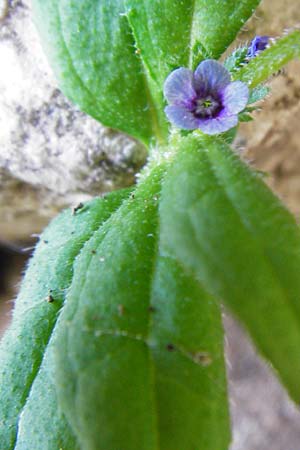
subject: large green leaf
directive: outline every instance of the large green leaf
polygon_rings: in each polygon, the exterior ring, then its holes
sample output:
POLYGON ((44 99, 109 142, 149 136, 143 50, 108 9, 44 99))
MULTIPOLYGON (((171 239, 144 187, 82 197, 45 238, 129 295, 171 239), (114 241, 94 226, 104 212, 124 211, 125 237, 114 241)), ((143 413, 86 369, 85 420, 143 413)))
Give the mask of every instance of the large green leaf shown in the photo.
POLYGON ((65 307, 61 315, 55 339, 57 367, 55 380, 58 390, 59 402, 79 442, 80 448, 87 450, 225 450, 229 443, 228 420, 223 354, 223 340, 219 306, 192 276, 186 275, 181 267, 171 259, 160 255, 157 212, 163 168, 155 170, 141 183, 132 197, 98 230, 84 247, 74 267, 74 276, 65 307))
POLYGON ((251 171, 223 141, 217 138, 201 137, 195 134, 183 139, 176 150, 175 161, 166 178, 162 192, 161 211, 161 240, 163 248, 186 268, 195 272, 207 290, 225 302, 245 325, 263 355, 271 361, 294 399, 299 403, 300 397, 299 375, 300 371, 300 281, 299 273, 300 261, 300 231, 293 217, 263 183, 259 175, 251 171))
POLYGON ((169 71, 180 66, 194 68, 202 59, 209 58, 218 59, 233 40, 244 23, 252 14, 255 8, 259 4, 259 0, 248 0, 244 1, 230 0, 225 2, 218 0, 162 0, 149 1, 145 0, 124 0, 128 13, 128 19, 132 27, 137 46, 148 70, 161 87, 169 71))
MULTIPOLYGON (((15 443, 14 450, 29 450, 33 449, 50 450, 81 450, 73 433, 57 401, 55 386, 55 377, 52 338, 49 343, 43 355, 43 360, 36 376, 33 382, 18 422, 18 429, 15 443)), ((56 333, 54 328, 53 334, 56 333)))
POLYGON ((40 32, 45 49, 64 93, 83 110, 110 127, 117 128, 140 139, 147 144, 153 139, 162 143, 166 141, 167 125, 163 111, 163 82, 170 71, 179 66, 195 67, 203 58, 218 58, 233 40, 239 30, 252 13, 260 0, 228 0, 224 2, 217 0, 165 0, 161 1, 117 0, 105 1, 93 0, 33 0, 35 22, 40 32))
POLYGON ((300 31, 298 29, 279 39, 268 48, 262 52, 256 57, 251 60, 249 64, 245 65, 238 71, 234 72, 234 78, 247 83, 251 87, 256 87, 262 82, 267 80, 271 75, 275 73, 291 60, 300 57, 300 31))
POLYGON ((127 12, 127 16, 135 38, 137 51, 152 78, 157 83, 157 88, 161 94, 164 80, 171 71, 180 66, 188 67, 192 45, 192 40, 191 31, 193 24, 195 2, 191 0, 176 1, 172 0, 154 0, 150 2, 146 0, 124 0, 127 12))
POLYGON ((43 234, 30 265, 17 301, 12 325, 1 342, 0 376, 1 388, 1 433, 0 448, 4 450, 20 450, 40 448, 47 450, 106 449, 161 450, 225 450, 229 441, 228 411, 223 351, 223 333, 219 306, 192 276, 187 274, 175 260, 160 255, 157 216, 161 181, 165 168, 155 169, 120 206, 128 191, 111 194, 103 199, 97 199, 72 214, 70 210, 60 215, 43 234), (63 306, 66 289, 69 293, 63 306))
MULTIPOLYGON (((205 49, 204 56, 218 59, 221 55, 233 41, 239 31, 247 20, 252 15, 261 0, 194 0, 194 13, 191 31, 193 38, 193 45, 194 49, 199 44, 205 49)), ((193 65, 197 64, 196 60, 193 65)))
POLYGON ((107 2, 96 0, 75 1, 71 0, 33 0, 34 18, 47 54, 53 67, 61 88, 66 95, 83 110, 110 127, 117 128, 140 139, 147 144, 153 136, 161 140, 166 126, 163 117, 159 117, 158 107, 154 102, 144 70, 139 57, 135 52, 134 40, 128 22, 122 0, 115 0, 107 2))
MULTIPOLYGON (((0 347, 0 381, 1 391, 0 414, 0 450, 9 450, 14 448, 17 437, 18 422, 20 415, 27 408, 27 398, 37 375, 40 377, 39 370, 60 309, 64 300, 66 290, 71 282, 73 270, 73 262, 85 242, 100 225, 117 208, 124 197, 128 195, 128 189, 110 195, 102 199, 96 199, 80 209, 73 215, 70 209, 64 212, 55 219, 42 235, 33 258, 30 263, 17 300, 15 306, 12 324, 2 340, 0 347)), ((51 404, 51 395, 39 400, 41 410, 39 415, 35 414, 32 419, 38 424, 45 415, 48 419, 48 425, 52 421, 51 412, 56 403, 51 404)), ((49 382, 43 387, 46 393, 51 389, 52 380, 50 376, 49 382)), ((57 438, 56 443, 60 442, 60 433, 57 428, 57 435, 53 434, 53 438, 57 438)), ((28 444, 27 448, 42 448, 28 444)), ((68 429, 64 431, 67 440, 68 429)), ((47 424, 44 420, 44 429, 47 424)), ((57 444, 53 449, 59 448, 57 444)))

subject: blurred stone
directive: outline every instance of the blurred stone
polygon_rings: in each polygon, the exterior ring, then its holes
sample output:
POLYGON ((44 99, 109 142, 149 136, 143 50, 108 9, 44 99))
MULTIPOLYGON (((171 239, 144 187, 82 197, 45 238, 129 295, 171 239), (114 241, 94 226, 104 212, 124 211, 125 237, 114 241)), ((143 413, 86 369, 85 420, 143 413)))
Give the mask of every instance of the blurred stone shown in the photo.
POLYGON ((224 319, 226 334, 226 350, 228 373, 231 416, 233 425, 233 440, 230 450, 300 450, 300 410, 289 398, 287 393, 281 385, 271 367, 258 356, 242 328, 228 315, 224 319))
MULTIPOLYGON (((63 196, 59 196, 43 187, 34 187, 27 183, 16 178, 11 177, 6 171, 0 168, 0 212, 1 216, 0 225, 0 243, 12 243, 22 246, 22 244, 32 240, 31 235, 35 233, 39 233, 47 224, 52 217, 65 205, 65 200, 63 196)), ((76 195, 73 196, 74 204, 77 203, 76 195)), ((78 195, 79 199, 83 196, 78 195)))
POLYGON ((0 337, 10 319, 13 300, 17 293, 24 268, 29 255, 28 252, 23 252, 15 246, 5 246, 0 243, 0 337))
POLYGON ((0 0, 0 20, 4 19, 8 11, 8 5, 7 0, 0 0))
MULTIPOLYGON (((269 173, 266 181, 270 186, 282 199, 292 212, 299 216, 300 212, 300 130, 299 126, 300 118, 300 59, 289 63, 280 73, 274 76, 268 83, 271 89, 271 95, 261 104, 262 110, 254 114, 255 121, 241 125, 239 136, 240 143, 246 150, 246 154, 255 167, 269 173)), ((254 16, 246 26, 244 31, 240 35, 237 42, 242 43, 257 35, 269 35, 273 37, 279 37, 287 30, 300 25, 300 8, 299 2, 292 0, 264 0, 254 16)))

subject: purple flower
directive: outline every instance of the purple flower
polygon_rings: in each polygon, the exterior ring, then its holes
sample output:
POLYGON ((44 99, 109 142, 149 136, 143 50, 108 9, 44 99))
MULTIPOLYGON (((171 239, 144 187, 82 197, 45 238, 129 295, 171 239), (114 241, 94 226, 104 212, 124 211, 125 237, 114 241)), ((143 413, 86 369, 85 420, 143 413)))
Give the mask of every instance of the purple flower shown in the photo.
POLYGON ((251 58, 255 57, 262 51, 266 49, 269 43, 269 36, 256 36, 251 42, 249 47, 248 49, 247 58, 251 58))
POLYGON ((164 85, 164 95, 169 104, 165 109, 166 114, 170 122, 180 128, 190 130, 195 129, 199 129, 205 133, 211 135, 221 133, 230 129, 236 126, 238 122, 238 113, 244 109, 247 103, 249 95, 249 91, 247 85, 240 81, 231 82, 230 75, 228 71, 218 62, 214 60, 205 60, 199 64, 194 73, 190 70, 185 68, 180 68, 173 71, 167 78, 164 85))

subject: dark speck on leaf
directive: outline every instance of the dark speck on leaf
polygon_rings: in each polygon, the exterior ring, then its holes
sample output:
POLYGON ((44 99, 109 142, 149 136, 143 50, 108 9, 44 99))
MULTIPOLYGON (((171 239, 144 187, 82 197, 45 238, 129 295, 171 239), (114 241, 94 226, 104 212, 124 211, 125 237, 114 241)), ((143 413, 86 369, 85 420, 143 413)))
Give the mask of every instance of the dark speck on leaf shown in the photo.
POLYGON ((92 320, 95 321, 97 321, 101 319, 101 316, 99 315, 94 315, 93 317, 92 315, 92 320))
POLYGON ((77 205, 72 207, 72 215, 75 215, 77 211, 78 211, 83 208, 84 204, 81 202, 77 205))
POLYGON ((50 294, 49 294, 46 300, 47 300, 48 303, 53 303, 55 301, 53 296, 50 294))
POLYGON ((49 241, 48 240, 44 240, 42 241, 46 244, 48 244, 49 241))
POLYGON ((152 313, 154 313, 156 310, 157 309, 153 306, 151 304, 148 308, 148 311, 152 313))
POLYGON ((125 308, 124 305, 120 304, 118 306, 118 314, 121 316, 123 316, 125 312, 125 308))
POLYGON ((208 366, 212 363, 212 359, 211 355, 207 352, 198 352, 194 354, 193 353, 193 357, 194 361, 203 366, 208 366))
POLYGON ((91 250, 92 255, 93 254, 96 254, 96 250, 92 249, 94 250, 91 250))
POLYGON ((166 349, 171 352, 174 351, 175 351, 175 346, 173 344, 169 343, 168 345, 167 343, 166 349))

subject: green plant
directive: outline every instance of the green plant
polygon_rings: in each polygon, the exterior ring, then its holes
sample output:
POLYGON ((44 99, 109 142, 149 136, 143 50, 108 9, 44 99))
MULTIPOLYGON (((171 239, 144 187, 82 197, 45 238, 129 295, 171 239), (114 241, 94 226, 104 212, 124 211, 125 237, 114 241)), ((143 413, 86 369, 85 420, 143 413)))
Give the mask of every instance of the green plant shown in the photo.
MULTIPOLYGON (((0 450, 47 450, 226 450, 230 440, 220 305, 223 301, 245 325, 260 352, 270 361, 293 399, 299 403, 300 339, 300 231, 295 219, 265 185, 259 174, 249 168, 230 147, 236 129, 211 137, 198 130, 184 131, 171 127, 166 120, 163 87, 169 73, 181 66, 194 71, 203 60, 219 58, 258 4, 259 0, 177 0, 151 1, 123 0, 33 0, 35 19, 45 47, 62 89, 71 100, 104 124, 121 130, 141 140, 149 149, 149 160, 134 188, 120 191, 93 200, 74 212, 64 211, 45 230, 29 265, 15 308, 13 322, 2 341, 0 351, 1 404, 0 409, 0 450)), ((268 91, 262 83, 289 60, 300 56, 300 32, 296 29, 257 53, 247 46, 236 51, 223 63, 233 78, 247 84, 249 91, 248 105, 262 99, 268 91)), ((248 106, 234 113, 242 120, 250 120, 253 107, 248 106)), ((211 101, 201 95, 201 105, 211 108, 211 101)))

